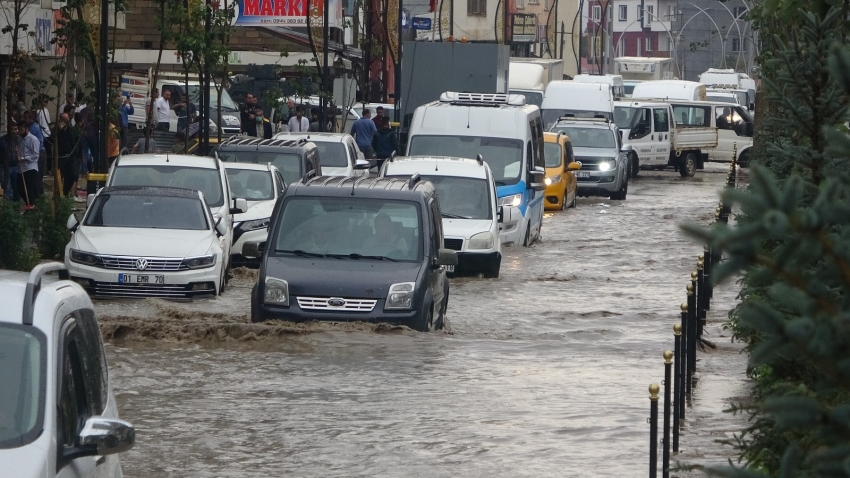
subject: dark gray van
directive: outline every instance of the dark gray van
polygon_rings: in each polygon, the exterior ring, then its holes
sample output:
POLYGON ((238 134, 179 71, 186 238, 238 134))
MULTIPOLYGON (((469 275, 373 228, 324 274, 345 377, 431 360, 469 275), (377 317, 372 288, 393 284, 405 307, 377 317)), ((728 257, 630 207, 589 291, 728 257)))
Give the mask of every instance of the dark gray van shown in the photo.
POLYGON ((262 139, 246 136, 232 136, 219 145, 214 152, 222 161, 265 164, 270 163, 280 171, 287 186, 308 176, 321 176, 322 170, 317 146, 305 138, 291 139, 262 139))
POLYGON ((417 175, 407 178, 377 178, 317 177, 292 184, 278 201, 272 214, 267 243, 253 244, 262 256, 258 280, 252 291, 251 318, 254 323, 273 318, 291 321, 315 320, 380 322, 407 325, 419 331, 439 329, 444 325, 449 292, 445 266, 458 264, 456 251, 444 249, 440 206, 434 186, 417 175))

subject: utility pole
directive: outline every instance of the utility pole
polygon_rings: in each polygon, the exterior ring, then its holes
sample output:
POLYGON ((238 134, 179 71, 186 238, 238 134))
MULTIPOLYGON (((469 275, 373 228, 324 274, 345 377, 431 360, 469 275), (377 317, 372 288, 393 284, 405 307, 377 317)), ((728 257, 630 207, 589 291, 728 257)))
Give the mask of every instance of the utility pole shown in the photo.
MULTIPOLYGON (((199 151, 199 155, 206 155, 209 150, 209 129, 210 107, 210 82, 209 59, 205 56, 203 59, 203 66, 202 77, 200 82, 201 94, 201 122, 199 130, 201 134, 199 151)), ((205 41, 208 51, 210 47, 210 36, 212 17, 210 0, 205 0, 205 41)), ((186 128, 188 128, 190 121, 188 103, 186 105, 186 128)), ((221 121, 219 120, 218 128, 222 127, 221 121)), ((189 145, 187 141, 187 151, 189 145)))
POLYGON ((100 88, 98 92, 98 115, 100 122, 100 130, 99 135, 100 145, 100 154, 95 169, 97 173, 107 173, 107 167, 109 130, 108 105, 108 76, 107 71, 109 63, 108 48, 109 8, 108 0, 101 0, 101 18, 99 45, 100 66, 99 75, 100 88))
POLYGON ((400 120, 401 108, 401 73, 402 41, 403 26, 402 24, 403 14, 403 0, 398 0, 397 23, 397 42, 398 40, 396 64, 394 71, 394 94, 395 100, 394 117, 394 121, 399 122, 400 120))
POLYGON ((329 85, 330 81, 329 76, 329 45, 330 41, 329 36, 329 20, 330 0, 325 0, 323 15, 323 56, 322 85, 322 93, 320 97, 320 120, 319 131, 322 132, 326 131, 327 121, 326 111, 328 104, 326 95, 329 90, 329 85))

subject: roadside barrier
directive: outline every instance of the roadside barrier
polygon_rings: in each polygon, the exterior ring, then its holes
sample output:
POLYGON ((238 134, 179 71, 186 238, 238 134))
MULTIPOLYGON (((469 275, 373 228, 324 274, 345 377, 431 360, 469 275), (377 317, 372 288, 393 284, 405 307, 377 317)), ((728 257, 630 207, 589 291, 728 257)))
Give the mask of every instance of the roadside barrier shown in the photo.
MULTIPOLYGON (((671 454, 679 453, 680 438, 685 421, 687 407, 698 382, 696 375, 697 349, 702 345, 715 346, 702 337, 713 297, 712 270, 722 259, 721 251, 705 244, 703 254, 698 255, 696 268, 690 275, 690 280, 686 286, 686 302, 681 304, 680 322, 673 325, 674 348, 673 352, 668 350, 663 353, 664 363, 664 394, 663 405, 662 454, 661 458, 663 478, 669 478, 671 454)), ((658 460, 658 400, 659 386, 654 383, 649 387, 650 397, 650 417, 649 478, 657 478, 658 460)), ((726 180, 726 187, 737 188, 737 145, 734 145, 732 162, 726 180)), ((728 223, 732 209, 721 201, 715 211, 714 222, 728 223)))

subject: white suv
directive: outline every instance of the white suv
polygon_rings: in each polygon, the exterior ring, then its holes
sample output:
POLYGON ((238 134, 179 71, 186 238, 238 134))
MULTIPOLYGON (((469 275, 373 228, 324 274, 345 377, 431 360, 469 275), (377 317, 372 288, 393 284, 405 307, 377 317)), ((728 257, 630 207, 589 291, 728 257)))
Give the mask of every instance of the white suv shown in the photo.
POLYGON ((70 478, 121 477, 122 472, 117 454, 130 449, 136 440, 133 425, 119 419, 108 372, 101 336, 91 301, 80 286, 68 280, 64 264, 47 262, 34 268, 30 274, 0 270, 0 304, 4 305, 0 318, 0 452, 0 475, 21 478, 66 477, 70 478), (43 280, 46 273, 59 271, 60 281, 43 280))
POLYGON ((369 171, 364 165, 368 165, 363 154, 357 146, 353 137, 347 133, 286 132, 275 135, 274 139, 293 139, 293 137, 304 137, 317 146, 322 169, 322 176, 342 176, 346 177, 367 176, 369 171))

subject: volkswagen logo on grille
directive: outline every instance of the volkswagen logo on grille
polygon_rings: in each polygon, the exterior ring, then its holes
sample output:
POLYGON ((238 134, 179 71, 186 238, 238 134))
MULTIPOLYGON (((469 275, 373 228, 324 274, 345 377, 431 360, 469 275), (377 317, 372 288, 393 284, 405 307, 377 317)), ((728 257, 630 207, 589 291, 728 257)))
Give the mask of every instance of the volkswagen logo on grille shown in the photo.
POLYGON ((149 264, 147 259, 145 258, 140 258, 135 261, 135 267, 139 270, 145 270, 148 266, 149 264))
POLYGON ((340 298, 329 298, 327 302, 329 306, 334 307, 341 307, 345 306, 346 302, 344 299, 340 298))

